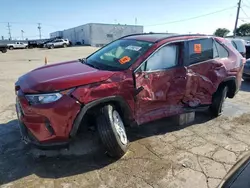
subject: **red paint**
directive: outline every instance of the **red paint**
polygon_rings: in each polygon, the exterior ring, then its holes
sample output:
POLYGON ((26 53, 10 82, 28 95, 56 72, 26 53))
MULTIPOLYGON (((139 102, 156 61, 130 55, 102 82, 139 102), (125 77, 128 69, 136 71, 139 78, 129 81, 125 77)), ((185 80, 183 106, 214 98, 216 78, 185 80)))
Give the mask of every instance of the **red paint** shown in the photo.
POLYGON ((108 79, 114 72, 98 70, 83 64, 77 60, 75 61, 67 62, 63 63, 59 63, 41 67, 30 72, 26 74, 19 78, 19 83, 22 87, 22 91, 25 93, 40 93, 51 92, 71 88, 81 85, 85 85, 102 81, 108 79))
MULTIPOLYGON (((21 104, 24 114, 21 120, 35 137, 42 143, 46 142, 67 141, 74 121, 81 108, 77 101, 84 105, 99 99, 111 96, 121 96, 127 103, 131 112, 129 119, 134 120, 139 124, 181 113, 184 111, 183 107, 194 105, 202 105, 211 104, 213 94, 217 89, 220 83, 229 76, 233 76, 237 78, 238 87, 240 87, 243 68, 240 63, 243 59, 236 50, 226 44, 229 54, 229 58, 219 58, 202 62, 188 66, 183 66, 184 62, 184 56, 180 57, 179 64, 180 66, 163 71, 151 72, 142 72, 133 74, 133 71, 157 49, 167 43, 189 39, 202 38, 208 38, 205 36, 178 36, 164 39, 162 35, 153 35, 138 35, 127 37, 129 39, 133 39, 157 42, 144 54, 142 54, 130 68, 124 71, 110 71, 98 70, 83 64, 78 61, 74 61, 50 65, 39 68, 32 71, 19 78, 16 84, 16 90, 18 90, 18 98, 21 104), (70 95, 65 94, 62 98, 55 102, 47 104, 35 105, 29 105, 24 95, 28 93, 46 93, 69 89, 76 88, 70 95), (54 136, 48 131, 45 124, 48 120, 55 132, 54 136), (138 93, 135 92, 142 87, 144 88, 138 93)), ((220 38, 215 39, 221 43, 225 43, 225 39, 220 38)))

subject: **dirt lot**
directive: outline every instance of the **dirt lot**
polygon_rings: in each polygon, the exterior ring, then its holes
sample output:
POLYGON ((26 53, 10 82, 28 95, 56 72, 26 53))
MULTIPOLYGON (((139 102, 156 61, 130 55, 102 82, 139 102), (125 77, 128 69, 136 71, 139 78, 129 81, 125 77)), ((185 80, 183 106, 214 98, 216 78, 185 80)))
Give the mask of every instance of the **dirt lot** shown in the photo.
POLYGON ((227 101, 224 115, 213 120, 207 112, 196 114, 196 121, 188 126, 178 126, 172 123, 169 119, 165 119, 128 130, 128 134, 131 142, 129 152, 121 159, 115 161, 107 157, 99 144, 98 139, 93 139, 95 133, 90 132, 83 137, 81 142, 74 143, 70 149, 54 152, 43 152, 29 147, 21 143, 14 106, 15 99, 14 90, 14 84, 17 78, 22 74, 44 64, 44 58, 47 57, 49 63, 80 58, 85 56, 96 49, 88 47, 77 47, 73 48, 48 50, 24 50, 10 51, 5 54, 0 54, 0 154, 0 187, 29 187, 54 188, 61 187, 66 188, 77 187, 102 188, 133 187, 176 188, 180 187, 191 188, 211 188, 216 187, 227 172, 238 159, 250 149, 250 83, 243 82, 242 88, 235 99, 227 101))

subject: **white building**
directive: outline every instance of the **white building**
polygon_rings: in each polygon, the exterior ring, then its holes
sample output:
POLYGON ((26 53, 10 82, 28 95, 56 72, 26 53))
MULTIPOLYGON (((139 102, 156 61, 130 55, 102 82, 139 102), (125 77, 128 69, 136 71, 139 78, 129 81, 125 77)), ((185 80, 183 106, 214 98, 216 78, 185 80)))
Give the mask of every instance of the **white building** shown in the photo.
POLYGON ((50 33, 50 38, 58 37, 62 37, 63 38, 68 39, 74 44, 90 44, 88 45, 99 47, 104 45, 116 39, 126 35, 138 33, 143 33, 143 26, 135 25, 128 25, 112 24, 90 23, 88 24, 87 24, 68 29, 61 31, 55 31, 57 32, 50 33))

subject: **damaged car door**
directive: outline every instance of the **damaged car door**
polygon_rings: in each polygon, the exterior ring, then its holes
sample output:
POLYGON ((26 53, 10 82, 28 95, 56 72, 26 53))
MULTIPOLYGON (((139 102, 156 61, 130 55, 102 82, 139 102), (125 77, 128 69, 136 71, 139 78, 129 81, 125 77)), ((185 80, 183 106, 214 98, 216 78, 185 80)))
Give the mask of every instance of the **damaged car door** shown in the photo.
POLYGON ((161 47, 152 54, 139 66, 135 72, 136 92, 136 118, 138 123, 141 124, 152 120, 159 119, 171 115, 178 114, 182 109, 181 99, 184 98, 187 79, 186 78, 186 68, 182 65, 184 50, 184 43, 182 42, 165 45, 161 47))
POLYGON ((182 102, 189 107, 198 107, 205 106, 211 104, 213 94, 216 90, 219 85, 226 74, 226 70, 224 66, 225 61, 228 61, 228 52, 217 42, 212 38, 204 38, 200 39, 191 40, 186 42, 187 55, 186 59, 185 64, 187 68, 187 83, 186 92, 182 102), (218 51, 218 47, 220 51, 220 55, 218 51))

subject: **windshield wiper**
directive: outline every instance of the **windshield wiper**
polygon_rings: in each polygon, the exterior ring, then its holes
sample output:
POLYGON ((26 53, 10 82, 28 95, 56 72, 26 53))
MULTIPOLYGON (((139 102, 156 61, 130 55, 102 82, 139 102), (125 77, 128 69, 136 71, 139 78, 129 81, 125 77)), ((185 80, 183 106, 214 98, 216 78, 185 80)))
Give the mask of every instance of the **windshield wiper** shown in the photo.
POLYGON ((85 58, 81 59, 79 59, 80 62, 87 65, 96 69, 101 69, 97 66, 89 63, 87 63, 87 59, 85 58))

